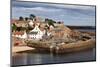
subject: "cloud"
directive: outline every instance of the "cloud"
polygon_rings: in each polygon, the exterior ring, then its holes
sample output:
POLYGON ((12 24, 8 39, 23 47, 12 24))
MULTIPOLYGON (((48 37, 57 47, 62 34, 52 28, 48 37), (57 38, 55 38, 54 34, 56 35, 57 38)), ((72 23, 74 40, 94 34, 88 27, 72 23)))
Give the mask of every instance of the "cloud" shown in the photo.
POLYGON ((43 18, 47 17, 58 21, 61 20, 63 20, 67 25, 67 23, 69 24, 73 23, 71 24, 77 24, 75 25, 79 24, 77 23, 85 25, 86 24, 91 25, 89 24, 94 25, 95 23, 95 7, 93 6, 87 6, 75 5, 71 5, 65 4, 67 5, 62 4, 58 4, 44 3, 29 2, 21 2, 15 1, 17 2, 12 2, 12 17, 17 18, 20 16, 25 16, 23 17, 28 16, 30 15, 28 14, 35 14, 36 16, 45 17, 43 18))
POLYGON ((96 8, 94 6, 90 6, 82 5, 77 5, 65 4, 47 4, 50 6, 58 8, 63 8, 68 9, 66 8, 75 9, 88 10, 94 10, 96 8))
POLYGON ((22 1, 22 2, 17 1, 13 1, 12 4, 13 6, 18 7, 32 7, 30 8, 35 7, 45 7, 49 8, 62 9, 72 9, 85 10, 94 10, 96 8, 94 6, 90 6, 78 5, 64 4, 60 4, 50 3, 46 3, 32 2, 26 2, 22 1))
POLYGON ((26 10, 31 11, 36 11, 49 12, 53 12, 62 11, 62 9, 57 9, 51 8, 51 9, 44 7, 36 7, 30 8, 26 7, 28 8, 22 7, 13 7, 13 10, 18 10, 16 9, 26 11, 26 10))

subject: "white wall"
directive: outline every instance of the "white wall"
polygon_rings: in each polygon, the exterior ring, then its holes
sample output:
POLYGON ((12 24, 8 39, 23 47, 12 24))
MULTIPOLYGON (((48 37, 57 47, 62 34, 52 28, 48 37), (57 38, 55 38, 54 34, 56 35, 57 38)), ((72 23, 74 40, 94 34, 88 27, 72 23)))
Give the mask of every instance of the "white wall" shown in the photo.
MULTIPOLYGON (((10 23, 9 25, 10 19, 10 0, 0 0, 0 9, 1 7, 0 12, 0 67, 10 67, 10 48, 11 50, 10 45, 10 23)), ((99 42, 100 38, 100 30, 99 32, 100 26, 100 0, 32 0, 35 1, 50 2, 64 3, 79 4, 86 4, 93 5, 97 5, 97 62, 91 62, 77 63, 63 64, 48 65, 39 65, 36 67, 53 67, 51 66, 56 67, 86 67, 84 66, 88 67, 86 66, 93 67, 99 67, 100 59, 100 51, 99 53, 100 49, 100 40, 99 42)), ((28 65, 27 67, 29 67, 28 65)))

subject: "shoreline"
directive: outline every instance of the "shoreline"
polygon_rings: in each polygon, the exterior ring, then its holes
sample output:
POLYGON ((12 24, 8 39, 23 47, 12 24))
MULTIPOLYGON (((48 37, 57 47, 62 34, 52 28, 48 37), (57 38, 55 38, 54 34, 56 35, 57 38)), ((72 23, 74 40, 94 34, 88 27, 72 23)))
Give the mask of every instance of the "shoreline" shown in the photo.
POLYGON ((33 48, 26 46, 13 46, 12 49, 12 53, 23 52, 21 51, 31 50, 35 50, 35 48, 33 48))

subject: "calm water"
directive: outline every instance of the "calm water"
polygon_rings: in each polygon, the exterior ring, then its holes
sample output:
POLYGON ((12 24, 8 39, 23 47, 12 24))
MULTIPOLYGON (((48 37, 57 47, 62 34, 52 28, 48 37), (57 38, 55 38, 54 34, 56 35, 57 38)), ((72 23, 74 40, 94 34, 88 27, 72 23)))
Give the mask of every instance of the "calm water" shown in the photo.
POLYGON ((29 52, 16 53, 12 58, 12 64, 15 65, 27 65, 34 64, 32 65, 39 64, 44 64, 59 63, 65 63, 74 62, 89 61, 95 61, 96 60, 95 49, 94 47, 93 49, 91 49, 84 51, 72 53, 59 54, 45 53, 41 53, 35 52, 35 53, 31 51, 29 52))
POLYGON ((95 29, 76 29, 80 31, 84 31, 89 32, 87 31, 91 32, 95 32, 95 29))
POLYGON ((96 58, 95 53, 95 49, 91 49, 89 50, 80 52, 65 54, 56 54, 56 55, 48 53, 24 53, 26 52, 22 53, 19 53, 13 56, 13 60, 12 64, 15 65, 22 65, 37 64, 42 64, 57 63, 63 63, 67 62, 65 63, 69 62, 73 62, 86 61, 91 61, 95 60, 95 56, 96 58))

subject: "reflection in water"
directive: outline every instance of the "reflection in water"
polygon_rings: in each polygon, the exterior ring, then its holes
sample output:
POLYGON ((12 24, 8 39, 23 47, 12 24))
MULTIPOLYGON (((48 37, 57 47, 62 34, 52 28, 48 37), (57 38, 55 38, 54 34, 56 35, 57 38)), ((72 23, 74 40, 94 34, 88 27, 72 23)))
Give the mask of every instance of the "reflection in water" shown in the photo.
POLYGON ((70 62, 87 61, 91 61, 95 60, 95 56, 96 58, 95 53, 95 49, 90 49, 90 50, 78 52, 73 53, 59 54, 45 53, 33 53, 32 51, 28 52, 17 53, 17 54, 13 56, 12 63, 14 65, 22 65, 37 64, 42 64, 57 63, 64 63, 67 62, 65 63, 70 62))

